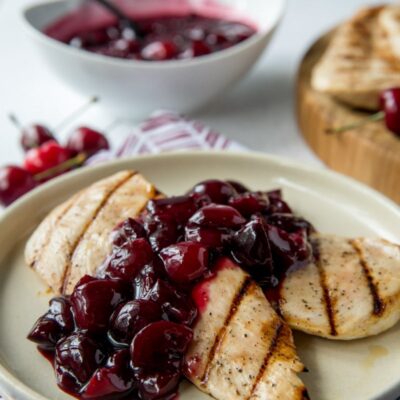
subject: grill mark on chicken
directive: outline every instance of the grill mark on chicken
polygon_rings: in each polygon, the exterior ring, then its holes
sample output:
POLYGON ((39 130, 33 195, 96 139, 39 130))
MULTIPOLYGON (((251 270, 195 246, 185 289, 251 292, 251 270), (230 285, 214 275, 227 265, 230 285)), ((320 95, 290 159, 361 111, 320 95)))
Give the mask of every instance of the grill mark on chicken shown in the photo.
POLYGON ((218 351, 218 349, 226 333, 227 328, 238 310, 241 302, 244 297, 252 284, 252 280, 249 276, 243 281, 242 285, 234 297, 228 314, 224 322, 224 324, 216 336, 214 342, 208 355, 207 362, 205 366, 204 372, 200 380, 202 386, 206 386, 211 372, 213 361, 218 351))
POLYGON ((93 223, 101 211, 106 205, 114 193, 127 182, 138 173, 131 171, 124 179, 120 181, 112 187, 104 197, 100 204, 95 211, 91 220, 89 220, 80 234, 78 238, 73 245, 70 252, 68 256, 68 264, 65 270, 64 275, 62 281, 61 293, 65 293, 67 282, 68 284, 71 267, 71 262, 75 252, 79 244, 84 236, 86 232, 93 223))
POLYGON ((380 317, 384 313, 385 307, 385 303, 379 294, 378 286, 376 284, 373 279, 370 269, 366 260, 364 257, 362 249, 354 240, 350 240, 349 243, 354 249, 359 258, 359 262, 365 276, 366 277, 373 302, 373 315, 380 317))
MULTIPOLYGON (((51 234, 47 234, 47 240, 42 244, 40 248, 36 249, 34 259, 30 264, 31 269, 32 267, 33 269, 41 258, 41 255, 50 243, 51 238, 51 234), (38 254, 39 252, 39 256, 38 258, 38 254)), ((74 201, 71 201, 62 211, 56 218, 53 226, 55 230, 64 216, 75 204, 77 200, 78 200, 80 196, 78 195, 79 196, 75 196, 74 201)))
POLYGON ((337 332, 335 320, 335 312, 333 307, 332 300, 329 293, 329 288, 327 287, 325 270, 324 269, 321 261, 319 241, 315 239, 312 242, 313 253, 315 260, 315 264, 317 268, 319 274, 320 280, 320 284, 323 291, 323 299, 330 326, 330 332, 331 336, 337 336, 337 332))
POLYGON ((278 322, 275 328, 274 336, 271 342, 270 348, 269 348, 262 364, 253 385, 249 395, 245 400, 251 400, 256 390, 259 383, 268 367, 269 363, 277 349, 278 344, 281 333, 283 328, 283 323, 280 321, 276 321, 278 322))

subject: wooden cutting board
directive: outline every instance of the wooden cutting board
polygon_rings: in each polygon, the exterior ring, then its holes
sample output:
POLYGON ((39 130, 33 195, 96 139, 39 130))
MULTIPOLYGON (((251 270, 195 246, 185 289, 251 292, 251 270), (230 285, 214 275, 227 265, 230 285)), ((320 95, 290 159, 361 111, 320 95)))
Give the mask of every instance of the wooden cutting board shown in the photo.
POLYGON ((311 47, 302 60, 298 73, 297 82, 297 117, 300 128, 306 140, 315 152, 330 168, 355 178, 378 190, 400 204, 400 139, 387 130, 383 122, 370 123, 356 129, 339 134, 330 134, 326 132, 331 128, 343 126, 361 119, 369 114, 354 110, 334 100, 329 96, 313 90, 310 83, 312 69, 324 52, 333 34, 332 32, 322 37, 311 47))

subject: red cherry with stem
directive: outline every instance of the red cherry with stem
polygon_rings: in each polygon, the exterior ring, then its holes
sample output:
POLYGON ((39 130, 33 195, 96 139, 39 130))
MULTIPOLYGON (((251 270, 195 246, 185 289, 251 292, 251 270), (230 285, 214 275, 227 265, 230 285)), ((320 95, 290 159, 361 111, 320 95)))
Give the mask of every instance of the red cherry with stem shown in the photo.
POLYGON ((400 135, 400 88, 393 88, 382 91, 380 95, 380 107, 384 112, 384 116, 386 125, 388 129, 397 135, 400 135))
POLYGON ((53 135, 49 129, 43 125, 35 124, 30 125, 23 129, 21 139, 21 145, 25 151, 29 151, 30 149, 38 147, 47 142, 52 141, 56 141, 53 135))
POLYGON ((25 157, 24 166, 27 171, 34 175, 42 173, 63 163, 72 158, 73 155, 70 150, 60 145, 55 141, 50 141, 40 146, 40 147, 29 150, 25 157))
POLYGON ((4 206, 8 206, 20 197, 36 187, 37 183, 32 174, 27 170, 17 166, 6 166, 1 168, 0 169, 0 204, 4 206))
POLYGON ((386 128, 400 137, 400 87, 395 87, 384 90, 380 93, 379 100, 380 111, 369 116, 359 121, 337 128, 327 130, 327 133, 340 133, 360 127, 370 122, 385 120, 386 128))
MULTIPOLYGON (((17 129, 21 131, 21 145, 23 149, 27 152, 31 149, 39 147, 45 143, 52 141, 57 141, 52 132, 49 128, 42 124, 33 124, 23 127, 19 120, 13 113, 8 116, 17 129)), ((55 130, 59 130, 67 124, 72 120, 76 118, 88 109, 94 103, 98 102, 98 97, 92 97, 83 105, 74 111, 69 115, 59 124, 55 130)))
POLYGON ((38 147, 47 142, 52 141, 56 141, 55 137, 48 127, 42 124, 33 124, 23 127, 18 119, 15 114, 10 114, 9 118, 16 128, 21 131, 21 145, 24 151, 26 152, 33 148, 38 147))
POLYGON ((92 156, 102 150, 108 150, 110 147, 109 143, 106 137, 100 132, 91 128, 82 126, 78 128, 72 132, 67 143, 67 148, 74 154, 84 153, 88 156, 92 156))

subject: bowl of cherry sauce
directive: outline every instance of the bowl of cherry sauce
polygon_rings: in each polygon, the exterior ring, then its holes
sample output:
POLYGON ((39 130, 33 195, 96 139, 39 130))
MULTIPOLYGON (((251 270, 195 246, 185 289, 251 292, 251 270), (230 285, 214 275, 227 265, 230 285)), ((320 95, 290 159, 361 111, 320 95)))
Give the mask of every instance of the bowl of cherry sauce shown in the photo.
POLYGON ((283 13, 285 0, 197 0, 114 0, 115 5, 130 19, 134 21, 135 30, 128 24, 94 1, 79 1, 58 0, 36 3, 23 10, 23 19, 30 37, 49 66, 60 78, 83 94, 100 96, 103 102, 121 115, 133 115, 152 111, 157 108, 166 108, 189 112, 205 105, 239 81, 251 68, 259 58, 268 44, 283 13))

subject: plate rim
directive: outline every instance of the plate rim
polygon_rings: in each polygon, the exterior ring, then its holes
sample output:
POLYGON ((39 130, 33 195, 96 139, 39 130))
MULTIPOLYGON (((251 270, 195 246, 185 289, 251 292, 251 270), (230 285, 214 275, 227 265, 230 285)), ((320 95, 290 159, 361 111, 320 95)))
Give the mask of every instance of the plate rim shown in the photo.
MULTIPOLYGON (((159 154, 133 156, 110 161, 76 170, 55 179, 42 185, 19 199, 5 210, 0 217, 0 228, 10 220, 24 207, 32 201, 43 196, 52 189, 59 187, 66 183, 70 183, 82 176, 88 177, 97 172, 106 171, 110 169, 121 169, 129 168, 129 164, 133 164, 137 161, 151 162, 153 160, 163 160, 168 161, 186 157, 201 158, 209 157, 227 159, 236 159, 244 161, 249 159, 273 164, 290 169, 296 169, 315 176, 333 181, 340 185, 345 189, 364 194, 382 206, 394 213, 400 220, 400 208, 396 203, 377 191, 354 179, 323 167, 313 166, 279 156, 260 152, 232 151, 198 151, 177 151, 159 154)), ((20 400, 51 400, 40 394, 18 379, 0 362, 0 386, 3 392, 3 396, 7 396, 13 400, 16 395, 24 397, 20 400)), ((394 386, 386 389, 380 396, 387 396, 398 387, 394 386)))

